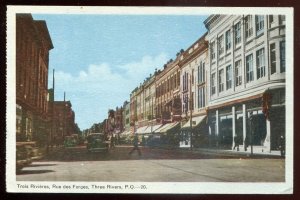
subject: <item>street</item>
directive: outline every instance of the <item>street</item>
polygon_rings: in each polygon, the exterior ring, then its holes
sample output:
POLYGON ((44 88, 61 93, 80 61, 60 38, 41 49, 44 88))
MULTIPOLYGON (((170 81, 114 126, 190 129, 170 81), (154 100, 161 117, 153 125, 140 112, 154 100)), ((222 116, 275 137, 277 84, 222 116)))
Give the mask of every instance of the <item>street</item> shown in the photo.
POLYGON ((132 147, 128 146, 118 146, 106 153, 87 153, 85 146, 68 148, 60 148, 54 151, 48 156, 37 162, 33 162, 30 166, 23 168, 21 172, 17 174, 17 181, 94 181, 109 182, 113 181, 146 182, 284 182, 285 178, 285 159, 261 159, 224 157, 213 155, 207 155, 200 152, 191 152, 187 150, 172 150, 143 147, 141 147, 142 154, 140 157, 136 151, 131 155, 128 154, 132 147))

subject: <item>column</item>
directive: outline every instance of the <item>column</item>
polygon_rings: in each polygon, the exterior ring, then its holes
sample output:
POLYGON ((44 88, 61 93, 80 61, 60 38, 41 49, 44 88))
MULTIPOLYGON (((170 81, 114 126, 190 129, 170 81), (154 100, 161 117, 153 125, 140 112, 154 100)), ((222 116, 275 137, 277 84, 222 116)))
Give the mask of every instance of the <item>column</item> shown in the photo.
POLYGON ((235 144, 234 137, 235 139, 236 133, 236 117, 235 108, 233 105, 232 110, 232 149, 234 148, 235 144))
POLYGON ((243 106, 243 145, 245 150, 245 145, 246 133, 247 129, 246 125, 247 117, 246 105, 244 103, 243 106))
POLYGON ((219 144, 219 117, 218 110, 216 110, 216 125, 215 136, 217 140, 216 141, 216 145, 218 148, 219 144))
POLYGON ((271 152, 270 136, 271 134, 271 124, 269 119, 266 119, 266 130, 267 132, 265 140, 263 145, 266 147, 267 152, 271 152))

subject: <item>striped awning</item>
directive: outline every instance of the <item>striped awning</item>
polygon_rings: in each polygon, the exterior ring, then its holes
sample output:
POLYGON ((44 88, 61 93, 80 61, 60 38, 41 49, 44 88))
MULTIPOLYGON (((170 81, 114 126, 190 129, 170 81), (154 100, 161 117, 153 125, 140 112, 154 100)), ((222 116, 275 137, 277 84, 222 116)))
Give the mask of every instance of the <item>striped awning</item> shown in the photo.
POLYGON ((145 134, 148 134, 152 132, 153 133, 154 132, 161 127, 162 127, 162 124, 157 124, 159 125, 149 126, 146 128, 148 129, 145 129, 144 133, 145 131, 145 134))
POLYGON ((169 130, 170 130, 179 124, 179 122, 172 122, 174 123, 169 123, 168 126, 167 126, 160 130, 160 133, 165 133, 169 130))
MULTIPOLYGON (((197 126, 205 119, 206 115, 204 115, 202 116, 192 117, 192 128, 196 127, 197 126)), ((187 123, 186 123, 181 127, 182 131, 184 129, 189 129, 190 127, 190 118, 187 123)))

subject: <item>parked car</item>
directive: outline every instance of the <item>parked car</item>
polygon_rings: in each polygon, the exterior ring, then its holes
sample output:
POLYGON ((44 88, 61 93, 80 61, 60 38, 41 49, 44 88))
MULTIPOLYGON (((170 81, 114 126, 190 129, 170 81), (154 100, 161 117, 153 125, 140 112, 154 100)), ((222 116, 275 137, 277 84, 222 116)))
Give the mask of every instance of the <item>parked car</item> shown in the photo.
POLYGON ((72 136, 66 136, 64 140, 64 147, 72 147, 76 146, 76 139, 72 136))
POLYGON ((107 139, 105 134, 103 133, 92 133, 87 136, 87 148, 88 152, 108 152, 109 146, 109 141, 105 140, 107 139))
POLYGON ((31 164, 32 162, 31 155, 30 157, 31 152, 27 149, 25 143, 17 142, 16 147, 16 171, 19 172, 22 168, 27 166, 31 164))
POLYGON ((36 142, 25 142, 24 145, 27 150, 28 151, 30 156, 32 160, 32 161, 42 159, 44 155, 44 154, 41 149, 36 146, 36 142))

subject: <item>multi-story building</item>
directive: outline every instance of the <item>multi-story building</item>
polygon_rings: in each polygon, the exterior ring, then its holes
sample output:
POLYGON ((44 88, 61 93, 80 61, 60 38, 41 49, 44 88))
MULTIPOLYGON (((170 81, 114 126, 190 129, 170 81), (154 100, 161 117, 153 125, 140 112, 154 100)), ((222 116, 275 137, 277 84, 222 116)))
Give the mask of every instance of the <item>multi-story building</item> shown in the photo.
POLYGON ((115 125, 114 134, 118 136, 119 136, 119 134, 123 132, 124 128, 123 119, 123 107, 121 106, 122 107, 117 107, 115 111, 115 125))
POLYGON ((156 124, 155 121, 155 109, 154 111, 155 103, 155 77, 154 75, 150 75, 144 82, 143 84, 144 102, 144 121, 143 125, 146 126, 152 126, 156 124))
POLYGON ((239 144, 243 144, 245 148, 252 143, 255 149, 261 151, 271 151, 279 148, 279 144, 280 136, 285 137, 285 16, 281 15, 211 15, 203 22, 208 30, 207 38, 209 45, 208 86, 207 92, 209 104, 208 112, 209 122, 209 129, 214 145, 232 148, 235 142, 239 144))
POLYGON ((72 109, 72 105, 70 101, 50 101, 49 104, 49 113, 51 113, 52 119, 52 129, 51 142, 55 144, 63 144, 63 142, 66 136, 71 136, 69 135, 75 134, 75 114, 73 110, 72 109))
POLYGON ((126 101, 125 101, 123 105, 123 128, 125 132, 129 132, 130 130, 130 102, 126 101))
POLYGON ((156 120, 160 123, 164 124, 169 122, 180 121, 181 119, 181 110, 180 87, 180 69, 178 64, 181 53, 179 53, 174 61, 170 60, 167 64, 164 65, 164 69, 161 72, 157 73, 156 80, 156 98, 155 102, 156 108, 156 120))
POLYGON ((16 108, 17 112, 16 121, 16 137, 17 141, 36 141, 40 144, 46 142, 49 135, 49 124, 47 96, 48 96, 48 76, 49 52, 53 47, 46 23, 45 21, 38 20, 34 20, 30 14, 17 14, 16 17, 16 108))
POLYGON ((187 147, 191 146, 191 142, 195 147, 202 146, 208 143, 206 139, 208 134, 206 123, 202 123, 206 117, 207 94, 206 79, 207 70, 206 66, 210 65, 209 64, 208 53, 208 44, 206 40, 205 41, 206 34, 204 34, 181 55, 179 65, 180 63, 181 77, 180 90, 182 102, 182 117, 183 117, 181 130, 180 145, 182 147, 187 147), (191 140, 193 134, 193 142, 191 140))

